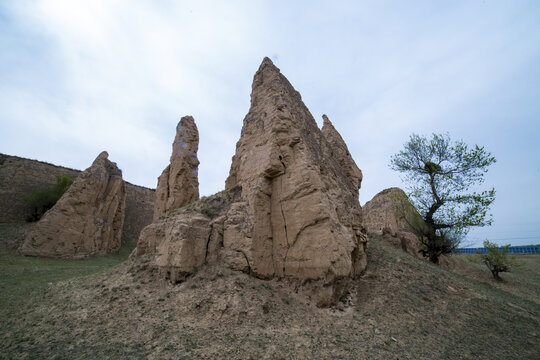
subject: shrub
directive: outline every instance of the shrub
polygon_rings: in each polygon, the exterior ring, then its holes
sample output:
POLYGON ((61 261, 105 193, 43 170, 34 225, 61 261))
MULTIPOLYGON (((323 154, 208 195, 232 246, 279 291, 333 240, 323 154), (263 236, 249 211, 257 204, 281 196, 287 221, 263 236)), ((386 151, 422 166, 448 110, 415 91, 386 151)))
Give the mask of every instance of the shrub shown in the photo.
POLYGON ((44 186, 37 189, 24 198, 24 201, 30 205, 32 209, 32 213, 25 219, 30 222, 38 221, 46 211, 52 208, 73 182, 71 178, 67 176, 63 176, 57 175, 56 184, 51 186, 44 186))
POLYGON ((500 250, 497 244, 489 242, 487 239, 483 244, 488 252, 487 254, 483 254, 482 257, 483 261, 489 269, 496 280, 500 281, 502 280, 498 274, 502 272, 506 272, 510 271, 511 264, 511 260, 507 256, 510 244, 502 246, 500 250))

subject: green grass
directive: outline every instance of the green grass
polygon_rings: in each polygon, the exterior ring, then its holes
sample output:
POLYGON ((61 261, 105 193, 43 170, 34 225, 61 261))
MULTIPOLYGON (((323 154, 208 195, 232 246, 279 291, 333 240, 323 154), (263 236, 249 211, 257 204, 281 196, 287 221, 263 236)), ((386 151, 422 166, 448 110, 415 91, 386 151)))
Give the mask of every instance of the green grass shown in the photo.
POLYGON ((78 260, 41 258, 20 256, 12 254, 0 254, 0 304, 0 313, 4 309, 9 311, 11 304, 15 305, 23 299, 34 294, 44 290, 49 286, 53 284, 74 278, 83 278, 92 274, 98 273, 119 264, 127 259, 134 246, 129 244, 122 247, 118 254, 110 255, 103 257, 92 257, 85 259, 78 260))
POLYGON ((510 258, 513 264, 509 272, 499 273, 503 281, 498 281, 494 280, 489 270, 483 263, 480 255, 467 254, 453 255, 459 262, 460 266, 455 269, 456 273, 463 275, 472 280, 478 281, 493 287, 515 295, 522 298, 537 302, 540 302, 540 254, 528 255, 530 254, 511 255, 510 258))

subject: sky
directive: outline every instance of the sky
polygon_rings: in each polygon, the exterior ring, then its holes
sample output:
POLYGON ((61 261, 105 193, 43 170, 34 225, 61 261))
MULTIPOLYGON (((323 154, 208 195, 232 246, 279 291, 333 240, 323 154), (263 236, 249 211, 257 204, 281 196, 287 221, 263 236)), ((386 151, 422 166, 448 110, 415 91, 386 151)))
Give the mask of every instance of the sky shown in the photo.
POLYGON ((411 134, 448 133, 452 139, 483 146, 498 159, 485 177, 484 188, 496 187, 497 195, 492 208, 493 226, 472 230, 462 245, 479 247, 485 239, 501 244, 540 244, 540 1, 294 1, 241 1, 33 0, 0 1, 0 152, 85 170, 103 149, 123 171, 124 180, 155 189, 158 177, 169 161, 176 125, 183 115, 193 115, 199 130, 199 178, 201 195, 210 195, 223 189, 244 117, 248 113, 252 78, 263 58, 268 55, 297 90, 320 126, 326 113, 343 137, 364 176, 359 198, 362 205, 383 189, 396 186, 406 188, 399 174, 389 169, 390 157, 401 149, 411 134))

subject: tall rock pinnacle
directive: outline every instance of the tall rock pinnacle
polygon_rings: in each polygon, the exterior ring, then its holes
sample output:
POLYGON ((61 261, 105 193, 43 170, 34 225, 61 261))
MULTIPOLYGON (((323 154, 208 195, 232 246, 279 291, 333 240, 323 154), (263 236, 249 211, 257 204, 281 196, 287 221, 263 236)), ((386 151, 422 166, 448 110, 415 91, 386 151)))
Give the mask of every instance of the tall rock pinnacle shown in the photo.
POLYGON ((158 183, 156 191, 156 201, 154 207, 154 221, 166 212, 183 206, 199 199, 198 167, 199 163, 197 156, 199 137, 198 131, 193 117, 189 116, 183 116, 176 127, 176 135, 172 147, 172 153, 170 159, 170 164, 164 170, 158 179, 158 183))
POLYGON ((323 281, 327 286, 338 279, 350 278, 362 272, 366 265, 365 249, 367 238, 362 232, 361 209, 357 198, 362 174, 350 156, 343 141, 335 129, 327 127, 330 141, 324 136, 298 93, 268 58, 265 58, 254 77, 250 110, 246 116, 226 184, 227 189, 238 184, 242 186, 243 203, 232 207, 225 225, 224 247, 244 253, 253 273, 261 278, 287 277, 305 280, 323 281))

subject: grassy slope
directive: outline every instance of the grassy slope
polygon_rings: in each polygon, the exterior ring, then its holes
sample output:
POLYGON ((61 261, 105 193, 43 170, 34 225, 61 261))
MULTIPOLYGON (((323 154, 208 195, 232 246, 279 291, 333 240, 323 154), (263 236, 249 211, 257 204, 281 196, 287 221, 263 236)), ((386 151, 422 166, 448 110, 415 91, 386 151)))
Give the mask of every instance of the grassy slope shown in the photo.
POLYGON ((512 267, 510 272, 501 273, 500 276, 505 280, 501 282, 495 281, 485 265, 482 263, 481 256, 469 254, 463 254, 454 256, 459 260, 453 271, 475 280, 490 284, 495 287, 532 301, 540 302, 540 255, 520 255, 510 256, 511 261, 518 266, 512 267))
MULTIPOLYGON (((472 276, 475 264, 458 260, 459 274, 416 259, 372 239, 369 251, 369 268, 351 293, 352 305, 344 310, 316 308, 291 285, 283 281, 263 281, 219 267, 206 267, 182 284, 173 286, 155 278, 144 269, 144 264, 120 263, 121 257, 78 261, 30 259, 11 256, 0 257, 0 318, 1 358, 255 358, 280 358, 461 359, 537 359, 540 352, 540 307, 538 289, 523 291, 520 287, 539 280, 534 276, 512 274, 524 282, 511 288, 472 276)), ((538 270, 539 257, 531 259, 530 266, 538 270)))

